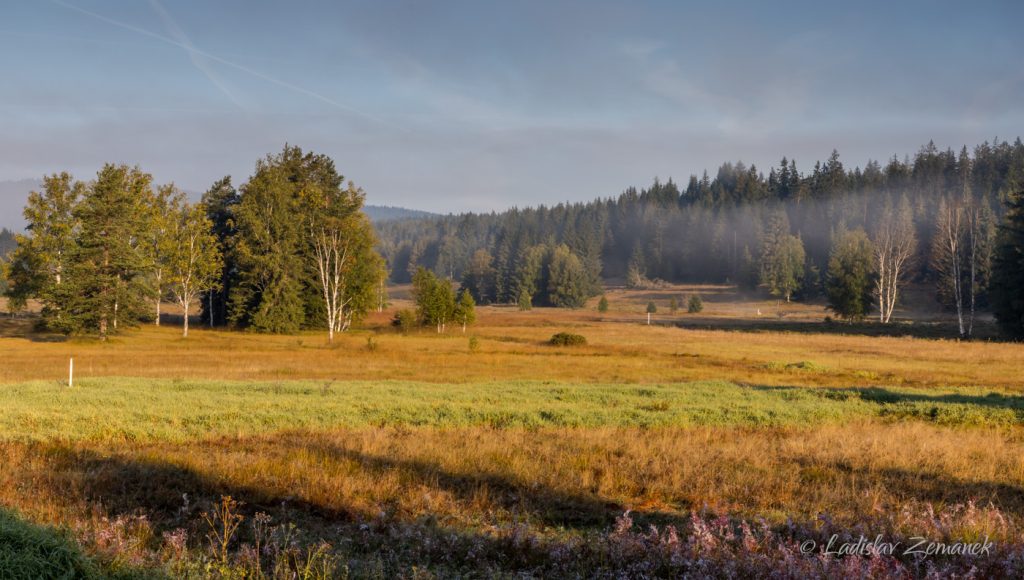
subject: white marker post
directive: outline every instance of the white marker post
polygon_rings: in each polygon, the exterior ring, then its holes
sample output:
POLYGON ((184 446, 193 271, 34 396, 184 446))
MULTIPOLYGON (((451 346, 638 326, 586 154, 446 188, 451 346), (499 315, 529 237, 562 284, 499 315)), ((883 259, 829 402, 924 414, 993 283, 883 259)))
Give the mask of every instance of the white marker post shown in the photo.
POLYGON ((649 311, 647 314, 647 325, 650 325, 651 321, 651 314, 649 311))
POLYGON ((69 359, 69 375, 68 386, 69 388, 73 387, 73 357, 69 359))

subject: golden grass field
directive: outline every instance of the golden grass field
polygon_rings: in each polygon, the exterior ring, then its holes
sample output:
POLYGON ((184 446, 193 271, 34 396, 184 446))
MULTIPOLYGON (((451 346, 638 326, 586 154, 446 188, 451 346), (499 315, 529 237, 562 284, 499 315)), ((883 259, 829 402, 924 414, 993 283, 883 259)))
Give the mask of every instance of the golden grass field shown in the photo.
POLYGON ((610 312, 482 307, 467 334, 454 327, 441 336, 429 328, 402 335, 388 325, 396 308, 410 307, 403 288, 394 289, 392 306, 328 346, 323 332, 273 337, 195 327, 187 340, 169 323, 130 330, 106 344, 33 332, 31 317, 0 318, 0 414, 0 504, 16 516, 7 537, 51 532, 67 541, 67 566, 81 575, 232 577, 668 576, 703 575, 695 562, 736 563, 734 577, 775 573, 787 577, 851 575, 906 578, 965 568, 955 556, 929 560, 834 559, 793 555, 797 542, 839 530, 954 541, 989 536, 1005 549, 997 557, 967 561, 982 576, 998 577, 1024 566, 1014 555, 1024 542, 1024 344, 932 338, 949 330, 935 314, 885 330, 875 325, 823 324, 824 307, 743 298, 722 287, 678 287, 654 291, 609 290, 610 312), (668 313, 668 298, 699 292, 706 300, 701 314, 668 313), (545 343, 552 334, 565 330, 585 335, 588 345, 561 349, 545 343), (244 518, 220 551, 215 531, 234 516, 244 518), (731 539, 744 523, 764 521, 755 541, 731 539), (647 533, 648 525, 681 530, 686 543, 647 533), (79 387, 61 386, 73 355, 79 387), (717 532, 694 544, 706 524, 722 519, 717 532), (653 298, 660 308, 648 327, 643 307, 653 298), (224 515, 222 496, 243 502, 224 515))

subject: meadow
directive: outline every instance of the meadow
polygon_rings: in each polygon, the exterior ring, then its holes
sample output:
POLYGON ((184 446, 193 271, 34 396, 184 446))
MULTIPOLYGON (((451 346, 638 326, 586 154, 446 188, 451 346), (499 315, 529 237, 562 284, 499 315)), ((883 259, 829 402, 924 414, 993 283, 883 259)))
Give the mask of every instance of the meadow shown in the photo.
POLYGON ((163 326, 130 330, 106 344, 36 332, 31 315, 0 320, 0 577, 411 577, 840 577, 1012 576, 1024 573, 1024 345, 984 340, 957 342, 940 316, 906 316, 898 326, 825 324, 823 307, 739 296, 726 287, 676 287, 661 291, 609 290, 610 312, 485 307, 468 331, 398 333, 388 325, 394 310, 409 306, 402 288, 393 289, 394 305, 328 346, 323 333, 275 336, 195 328, 188 339, 179 339, 172 312, 163 326), (946 543, 990 539, 995 553, 979 555, 825 554, 821 548, 835 534, 852 541, 862 534, 910 544, 915 535, 946 543), (668 313, 668 298, 695 293, 706 298, 701 314, 668 313), (586 335, 586 346, 555 347, 546 340, 560 330, 586 335), (643 309, 650 299, 660 306, 648 327, 643 309), (75 358, 75 387, 66 387, 68 358, 75 358))

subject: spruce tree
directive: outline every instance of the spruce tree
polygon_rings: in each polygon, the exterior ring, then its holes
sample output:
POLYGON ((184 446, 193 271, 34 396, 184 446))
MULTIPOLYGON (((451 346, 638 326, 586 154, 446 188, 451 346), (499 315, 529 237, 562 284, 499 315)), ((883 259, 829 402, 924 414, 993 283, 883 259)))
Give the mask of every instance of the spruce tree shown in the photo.
POLYGON ((142 313, 147 292, 141 277, 146 265, 145 250, 140 243, 146 236, 146 200, 150 190, 152 177, 137 168, 108 164, 98 172, 97 178, 74 209, 73 215, 80 225, 69 275, 56 294, 65 316, 60 321, 61 330, 68 332, 79 331, 96 332, 101 341, 126 324, 134 324, 142 313))
POLYGON ((841 317, 850 320, 861 320, 867 315, 873 303, 872 289, 873 285, 872 271, 873 251, 871 243, 864 230, 842 231, 833 247, 829 261, 826 284, 826 291, 829 302, 829 308, 841 317))
POLYGON ((551 305, 559 307, 578 308, 583 306, 589 294, 589 285, 586 272, 582 263, 565 245, 559 245, 552 250, 548 268, 548 300, 551 305))
POLYGON ((1007 213, 999 228, 998 243, 993 260, 991 299, 993 310, 1000 328, 1008 336, 1015 339, 1024 339, 1024 188, 1009 197, 1007 213))
POLYGON ((234 261, 233 250, 236 232, 234 210, 239 201, 238 192, 232 185, 230 175, 217 181, 202 195, 202 202, 207 210, 207 216, 212 224, 212 230, 217 239, 223 258, 219 284, 201 297, 201 319, 210 326, 222 326, 228 324, 228 301, 237 273, 234 261))

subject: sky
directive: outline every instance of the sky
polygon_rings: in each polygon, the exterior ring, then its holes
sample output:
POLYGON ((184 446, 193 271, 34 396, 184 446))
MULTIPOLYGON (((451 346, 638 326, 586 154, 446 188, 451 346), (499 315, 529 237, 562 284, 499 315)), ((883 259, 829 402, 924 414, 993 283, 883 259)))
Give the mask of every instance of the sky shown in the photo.
POLYGON ((613 196, 629 186, 671 177, 681 182, 726 160, 752 162, 765 171, 786 154, 805 172, 836 148, 847 167, 912 153, 930 140, 953 148, 1024 135, 1024 2, 789 2, 444 1, 74 0, 0 0, 0 181, 34 178, 63 169, 89 180, 104 162, 137 164, 160 181, 201 192, 224 174, 243 184, 257 160, 289 143, 333 157, 340 171, 367 192, 368 202, 442 212, 483 211, 613 196))

